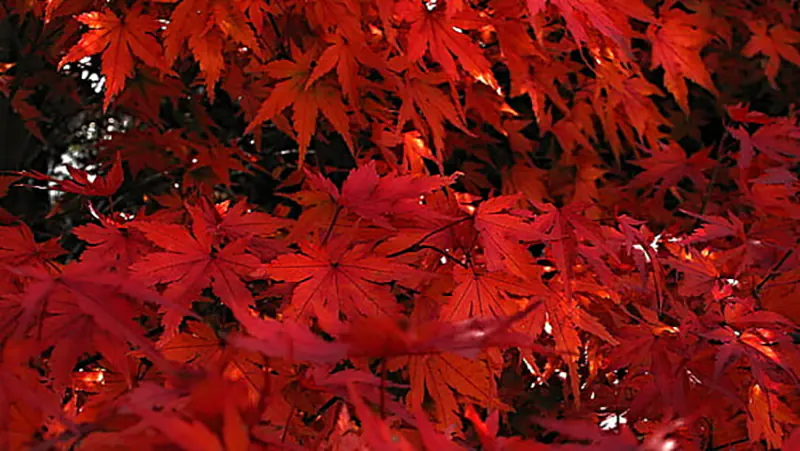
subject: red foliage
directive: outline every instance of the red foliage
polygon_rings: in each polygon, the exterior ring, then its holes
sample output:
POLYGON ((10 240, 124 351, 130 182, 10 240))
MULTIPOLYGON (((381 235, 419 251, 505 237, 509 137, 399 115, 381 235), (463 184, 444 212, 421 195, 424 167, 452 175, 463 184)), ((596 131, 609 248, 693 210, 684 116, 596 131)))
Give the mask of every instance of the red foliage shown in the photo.
POLYGON ((705 450, 796 449, 800 444, 799 198, 800 127, 797 116, 800 14, 795 1, 669 0, 317 0, 36 0, 0 4, 0 36, 15 36, 14 51, 0 50, 0 96, 31 139, 70 154, 69 143, 96 157, 67 165, 67 178, 21 166, 0 177, 0 196, 33 188, 48 189, 59 202, 27 224, 11 205, 0 211, 0 450, 169 449, 237 451, 266 449, 705 450), (79 144, 53 131, 73 119, 92 123, 79 144))

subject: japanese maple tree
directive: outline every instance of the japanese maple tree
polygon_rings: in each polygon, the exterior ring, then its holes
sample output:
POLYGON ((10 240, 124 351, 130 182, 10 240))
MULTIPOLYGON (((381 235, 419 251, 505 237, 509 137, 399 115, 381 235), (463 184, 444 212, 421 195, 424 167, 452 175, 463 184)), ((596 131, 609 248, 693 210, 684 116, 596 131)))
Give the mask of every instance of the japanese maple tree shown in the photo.
POLYGON ((0 450, 462 450, 800 450, 800 112, 800 4, 793 0, 7 0, 0 3, 0 407, 0 450))

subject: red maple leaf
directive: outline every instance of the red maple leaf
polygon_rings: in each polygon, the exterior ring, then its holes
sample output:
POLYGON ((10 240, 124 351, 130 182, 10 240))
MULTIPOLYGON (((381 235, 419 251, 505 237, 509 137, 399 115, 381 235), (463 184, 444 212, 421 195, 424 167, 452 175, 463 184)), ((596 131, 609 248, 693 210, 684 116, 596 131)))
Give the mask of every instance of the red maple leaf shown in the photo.
POLYGON ((123 170, 121 156, 117 154, 115 160, 105 176, 94 176, 83 170, 68 166, 67 169, 69 174, 73 180, 62 180, 34 171, 29 171, 21 172, 20 175, 30 177, 34 179, 53 183, 47 189, 55 190, 89 196, 111 196, 119 189, 123 181, 123 170))
POLYGON ((441 319, 447 321, 465 320, 471 318, 488 318, 510 316, 518 310, 521 301, 508 295, 521 296, 528 296, 535 293, 535 287, 526 285, 525 280, 502 272, 486 272, 460 268, 455 268, 454 277, 456 285, 451 297, 446 298, 446 303, 442 308, 440 315, 441 319))
POLYGON ((797 158, 799 154, 797 149, 800 142, 800 128, 797 124, 797 120, 792 118, 770 118, 769 122, 762 125, 751 135, 744 127, 729 127, 728 129, 732 136, 740 142, 740 148, 738 160, 739 167, 748 168, 755 155, 754 149, 757 149, 767 157, 780 162, 787 162, 797 158))
POLYGON ((282 281, 299 283, 293 290, 291 302, 284 312, 285 317, 300 320, 317 317, 324 328, 335 328, 343 316, 351 320, 364 316, 394 316, 401 310, 392 292, 388 282, 406 280, 413 277, 424 276, 424 272, 416 270, 405 264, 383 257, 370 254, 371 246, 365 245, 348 246, 347 240, 333 239, 322 245, 300 241, 300 253, 283 255, 258 270, 255 274, 282 281))
POLYGON ((225 64, 223 52, 225 45, 224 38, 229 37, 257 55, 262 55, 261 47, 248 23, 241 0, 233 1, 207 0, 192 0, 178 2, 170 17, 165 33, 164 39, 166 58, 167 62, 173 62, 183 50, 184 45, 188 45, 203 74, 209 99, 213 102, 215 97, 215 86, 222 74, 225 64))
POLYGON ((142 13, 141 6, 137 6, 119 16, 109 9, 82 14, 76 19, 89 27, 90 31, 82 36, 81 41, 72 48, 59 62, 59 70, 65 65, 95 54, 102 52, 102 72, 106 79, 106 87, 103 108, 107 109, 113 97, 123 89, 126 80, 134 74, 134 55, 145 63, 166 73, 171 72, 164 58, 160 44, 152 35, 161 26, 154 17, 142 13))
POLYGON ((597 0, 584 1, 568 0, 527 0, 532 22, 535 16, 545 10, 547 3, 556 6, 566 21, 567 28, 575 40, 582 44, 591 41, 587 24, 612 40, 623 50, 627 50, 628 44, 632 31, 628 21, 630 17, 646 22, 652 22, 654 18, 651 10, 640 1, 626 2, 619 0, 604 2, 597 0))
POLYGON ((601 228, 582 214, 584 210, 591 205, 587 203, 572 203, 563 207, 559 208, 549 204, 537 204, 537 207, 545 213, 536 217, 532 227, 536 232, 536 236, 547 243, 551 251, 557 267, 561 273, 567 299, 572 296, 573 263, 579 254, 590 264, 596 267, 599 274, 610 274, 604 262, 600 257, 604 255, 616 259, 616 253, 607 241, 601 228), (592 246, 582 245, 583 241, 589 242, 592 246))
POLYGON ((410 40, 407 56, 410 61, 415 62, 423 57, 425 53, 429 50, 433 60, 440 64, 446 73, 453 79, 460 79, 453 55, 458 58, 461 67, 473 77, 496 89, 498 84, 492 73, 490 64, 483 55, 482 51, 465 35, 463 28, 457 28, 458 24, 463 27, 477 19, 465 16, 460 20, 440 7, 430 8, 421 3, 413 2, 399 3, 398 9, 402 17, 412 24, 409 32, 414 38, 410 40))
POLYGON ((700 55, 701 51, 710 41, 713 37, 711 33, 694 25, 689 14, 677 11, 670 10, 660 24, 651 24, 647 29, 648 36, 653 44, 652 67, 663 67, 665 74, 665 86, 675 97, 680 107, 685 113, 689 113, 688 88, 684 78, 694 81, 714 94, 719 95, 715 87, 710 74, 700 55))
POLYGON ((199 233, 206 234, 212 238, 214 244, 218 244, 222 241, 231 241, 255 237, 268 238, 273 237, 282 229, 289 225, 289 221, 258 211, 254 211, 245 201, 241 201, 231 206, 231 202, 227 201, 214 205, 206 198, 201 198, 197 204, 186 206, 199 233))
POLYGON ((762 20, 749 20, 745 22, 753 34, 741 53, 748 58, 761 53, 767 57, 765 72, 771 85, 777 89, 776 79, 782 58, 800 67, 800 51, 792 45, 800 43, 800 33, 780 23, 768 27, 768 23, 762 20))
POLYGON ((299 147, 299 163, 303 162, 312 137, 316 128, 317 120, 320 111, 343 138, 350 149, 354 149, 349 130, 349 120, 346 107, 337 91, 322 80, 308 83, 313 73, 312 64, 315 55, 311 52, 302 53, 295 48, 295 61, 285 60, 272 61, 264 67, 264 71, 271 77, 282 81, 276 84, 269 96, 261 106, 256 116, 250 123, 244 132, 249 133, 266 121, 273 119, 289 106, 293 108, 293 127, 296 133, 299 147))
POLYGON ((655 191, 656 205, 661 205, 666 192, 674 187, 684 178, 690 179, 698 190, 705 188, 706 178, 703 171, 712 167, 716 161, 709 158, 710 149, 705 149, 688 156, 683 148, 676 143, 672 142, 668 145, 660 145, 658 149, 653 149, 650 157, 637 160, 634 164, 646 170, 637 175, 629 186, 632 188, 647 187, 655 191))
POLYGON ((141 326, 134 321, 134 313, 129 301, 154 302, 162 305, 169 311, 183 316, 192 314, 138 283, 114 273, 108 272, 96 263, 85 263, 81 262, 65 266, 63 270, 55 275, 37 268, 28 266, 17 269, 17 273, 29 279, 31 284, 18 300, 22 310, 17 322, 17 329, 21 335, 27 334, 35 325, 37 334, 41 334, 44 323, 51 315, 66 315, 76 319, 83 317, 91 320, 94 326, 119 339, 134 344, 146 355, 166 370, 176 372, 175 367, 162 358, 150 342, 144 338, 140 330, 141 326))
POLYGON ((0 227, 0 267, 6 267, 10 268, 29 265, 41 268, 48 267, 47 262, 62 255, 66 252, 58 243, 58 239, 53 239, 43 242, 35 242, 33 231, 24 222, 16 225, 0 227))
POLYGON ((695 296, 707 294, 714 289, 718 289, 721 276, 719 270, 713 262, 696 250, 690 248, 687 253, 680 258, 675 258, 669 259, 669 265, 677 269, 682 274, 684 278, 678 288, 679 293, 683 296, 695 296))
POLYGON ((85 261, 101 262, 120 271, 126 271, 128 267, 150 250, 150 245, 147 239, 136 229, 129 226, 128 219, 122 214, 111 216, 102 215, 90 204, 89 208, 99 224, 90 223, 74 227, 72 231, 76 236, 89 244, 81 255, 81 259, 85 261))
POLYGON ((375 161, 371 161, 352 171, 342 186, 341 192, 328 180, 323 179, 309 172, 310 179, 320 191, 327 192, 341 206, 382 227, 392 228, 390 217, 425 217, 429 219, 438 215, 425 206, 423 200, 425 195, 454 183, 459 174, 443 176, 403 175, 391 173, 382 177, 378 174, 375 161))
MULTIPOLYGON (((130 225, 143 233, 145 237, 164 250, 164 252, 151 252, 131 266, 131 270, 149 284, 164 283, 169 284, 164 296, 184 304, 188 303, 205 288, 210 287, 222 302, 230 306, 248 306, 253 297, 242 279, 256 269, 260 262, 256 257, 245 252, 249 241, 242 239, 230 242, 223 246, 213 244, 213 237, 199 221, 195 222, 192 235, 184 226, 152 222, 138 221, 130 225)), ((168 332, 172 334, 182 319, 182 315, 167 318, 168 332)))
POLYGON ((397 87, 398 94, 403 100, 398 115, 395 133, 399 134, 409 121, 413 123, 414 127, 427 136, 432 136, 434 147, 437 151, 436 160, 440 165, 444 159, 442 154, 445 150, 444 140, 446 131, 445 122, 449 123, 467 135, 472 135, 467 126, 465 117, 461 107, 454 99, 443 92, 438 86, 448 81, 442 73, 423 73, 412 66, 403 79, 391 79, 397 87))
POLYGON ((483 249, 488 269, 492 271, 506 270, 519 277, 526 278, 532 277, 536 272, 533 268, 533 259, 526 246, 521 242, 525 240, 529 241, 535 236, 529 222, 530 212, 517 208, 521 199, 520 195, 494 197, 480 203, 477 208, 469 206, 464 207, 474 213, 474 226, 483 249))

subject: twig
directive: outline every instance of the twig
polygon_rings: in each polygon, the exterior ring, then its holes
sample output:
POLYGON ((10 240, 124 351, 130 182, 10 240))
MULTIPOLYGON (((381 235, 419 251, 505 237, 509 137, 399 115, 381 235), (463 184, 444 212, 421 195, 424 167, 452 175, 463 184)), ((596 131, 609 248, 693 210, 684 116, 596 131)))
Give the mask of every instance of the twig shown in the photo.
POLYGON ((720 451, 734 446, 740 444, 748 442, 749 438, 742 438, 744 439, 740 439, 728 442, 718 446, 708 448, 708 451, 720 451))
MULTIPOLYGON (((713 189, 713 188, 722 166, 722 161, 727 155, 727 151, 723 151, 723 145, 729 134, 727 126, 717 146, 717 163, 712 170, 709 182, 705 190, 703 195, 701 207, 698 214, 700 215, 704 215, 709 203, 713 189)), ((695 228, 700 225, 701 219, 697 217, 695 225, 695 228)))
POLYGON ((388 369, 387 366, 387 360, 384 358, 381 363, 381 372, 380 395, 380 416, 382 420, 386 418, 386 382, 388 369))
POLYGON ((417 251, 421 249, 421 245, 429 238, 441 232, 466 221, 472 219, 472 216, 467 216, 433 230, 426 234, 411 245, 404 249, 388 255, 386 256, 389 258, 395 257, 403 254, 417 251))
POLYGON ((467 265, 459 259, 450 253, 437 247, 429 245, 417 245, 417 249, 421 250, 426 249, 432 250, 437 252, 441 254, 448 259, 452 261, 465 269, 469 269, 467 265))
POLYGON ((292 404, 289 413, 288 417, 287 415, 286 423, 282 432, 281 437, 281 443, 285 443, 288 433, 291 420, 295 413, 296 409, 292 404))
POLYGON ((772 287, 783 286, 787 285, 791 285, 800 283, 800 279, 794 279, 796 280, 783 281, 779 282, 771 283, 767 286, 772 287))
POLYGON ((344 208, 340 205, 337 205, 336 209, 329 225, 326 231, 321 244, 324 245, 326 244, 332 232, 337 221, 341 211, 344 208))
POLYGON ((769 272, 753 289, 753 296, 758 300, 760 291, 766 283, 775 277, 779 274, 778 272, 780 269, 794 252, 794 249, 789 249, 777 263, 771 268, 769 272))

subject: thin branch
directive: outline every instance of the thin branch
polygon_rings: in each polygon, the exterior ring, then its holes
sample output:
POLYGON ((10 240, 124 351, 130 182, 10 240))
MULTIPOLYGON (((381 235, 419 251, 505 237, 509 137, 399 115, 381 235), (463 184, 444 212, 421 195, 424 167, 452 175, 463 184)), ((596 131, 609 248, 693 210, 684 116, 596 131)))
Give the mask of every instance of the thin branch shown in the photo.
POLYGON ((757 299, 759 299, 759 294, 764 285, 775 277, 779 275, 779 270, 786 262, 791 256, 794 252, 794 249, 789 249, 777 263, 771 268, 769 272, 753 289, 753 296, 757 299))
POLYGON ((386 384, 388 369, 387 365, 387 361, 384 357, 381 362, 381 370, 380 393, 380 416, 383 421, 386 417, 386 384))
POLYGON ((745 443, 749 441, 749 439, 747 438, 742 438, 744 439, 740 439, 728 442, 721 445, 708 448, 708 451, 719 451, 723 450, 728 449, 739 444, 745 443))
POLYGON ((337 205, 336 209, 329 225, 326 231, 321 244, 324 245, 326 244, 332 232, 340 214, 343 208, 341 205, 337 205))
POLYGON ((404 249, 388 255, 386 256, 389 258, 395 257, 406 253, 415 252, 421 249, 421 245, 428 239, 437 234, 454 226, 472 219, 472 216, 466 216, 446 225, 438 227, 439 228, 433 230, 426 234, 411 245, 404 249))
POLYGON ((426 249, 432 250, 437 252, 441 254, 448 259, 452 261, 465 269, 469 269, 467 265, 459 259, 450 253, 437 247, 429 245, 417 245, 417 249, 421 250, 426 249))
MULTIPOLYGON (((708 185, 707 185, 703 195, 701 207, 698 214, 703 216, 709 204, 714 185, 721 169, 723 165, 723 160, 727 155, 727 151, 724 151, 724 143, 729 135, 727 126, 717 146, 717 162, 712 171, 708 185)), ((695 224, 695 228, 699 227, 702 220, 698 217, 695 224)))
POLYGON ((288 417, 287 415, 286 423, 282 432, 281 437, 281 443, 285 443, 288 433, 292 417, 295 415, 296 409, 292 404, 289 413, 288 417))
POLYGON ((765 284, 765 286, 772 287, 783 286, 796 284, 800 283, 800 279, 793 279, 795 280, 784 281, 765 284))

